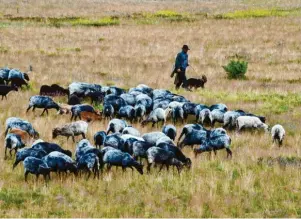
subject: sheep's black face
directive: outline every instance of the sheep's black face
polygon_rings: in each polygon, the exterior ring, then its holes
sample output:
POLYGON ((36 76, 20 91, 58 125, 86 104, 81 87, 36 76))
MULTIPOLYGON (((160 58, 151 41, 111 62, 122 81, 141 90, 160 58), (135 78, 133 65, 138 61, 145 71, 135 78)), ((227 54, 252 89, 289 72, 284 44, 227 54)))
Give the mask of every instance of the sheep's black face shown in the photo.
POLYGON ((72 152, 69 150, 65 150, 64 153, 70 157, 72 157, 72 152))
POLYGON ((32 136, 36 139, 40 138, 39 137, 39 133, 35 131, 34 136, 32 136))
POLYGON ((39 173, 43 175, 47 175, 50 174, 51 169, 48 167, 43 166, 39 166, 38 171, 39 173))
POLYGON ((52 133, 52 138, 55 139, 58 135, 59 133, 57 129, 54 129, 52 133))
POLYGON ((24 77, 28 82, 30 80, 28 74, 26 73, 24 73, 24 77))
POLYGON ((186 158, 185 165, 189 168, 191 168, 192 163, 190 158, 186 158))
POLYGON ((13 169, 17 166, 20 161, 19 159, 18 161, 17 157, 13 165, 13 169))
POLYGON ((143 175, 143 165, 139 164, 140 165, 136 165, 135 167, 140 174, 143 175))

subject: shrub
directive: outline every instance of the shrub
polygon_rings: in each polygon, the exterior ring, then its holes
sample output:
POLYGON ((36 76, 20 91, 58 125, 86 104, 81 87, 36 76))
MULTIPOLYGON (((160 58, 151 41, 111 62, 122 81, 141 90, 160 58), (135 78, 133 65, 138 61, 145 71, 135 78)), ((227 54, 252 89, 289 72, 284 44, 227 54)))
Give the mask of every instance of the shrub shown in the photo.
POLYGON ((226 72, 228 76, 229 79, 245 79, 246 77, 245 75, 247 71, 248 66, 248 62, 242 60, 236 59, 234 59, 229 62, 227 66, 222 66, 226 72))

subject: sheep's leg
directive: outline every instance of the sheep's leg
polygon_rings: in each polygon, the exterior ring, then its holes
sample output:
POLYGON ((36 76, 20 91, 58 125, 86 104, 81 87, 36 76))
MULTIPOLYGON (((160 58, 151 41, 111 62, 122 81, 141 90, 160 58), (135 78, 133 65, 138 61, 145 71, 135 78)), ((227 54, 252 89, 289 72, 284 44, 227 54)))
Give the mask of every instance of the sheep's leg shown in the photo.
POLYGON ((24 176, 25 174, 25 182, 27 182, 27 178, 29 173, 30 172, 26 170, 24 176))
POLYGON ((91 174, 91 170, 89 169, 88 168, 88 172, 87 181, 89 179, 91 174))
POLYGON ((71 114, 71 116, 70 120, 72 121, 74 116, 72 112, 71 114))
POLYGON ((36 180, 38 183, 39 174, 36 174, 36 180))
POLYGON ((164 166, 164 164, 161 164, 160 168, 158 173, 160 173, 164 166))
POLYGON ((232 159, 232 151, 228 148, 226 148, 227 154, 227 158, 230 156, 232 159))
POLYGON ((75 137, 73 133, 72 138, 72 139, 75 144, 75 137))
POLYGON ((153 121, 152 123, 152 127, 154 127, 156 122, 153 121))
POLYGON ((43 115, 46 110, 46 108, 45 108, 40 116, 44 116, 43 115))
POLYGON ((0 100, 3 100, 4 96, 2 94, 2 99, 0 100))
POLYGON ((214 128, 215 124, 215 120, 214 119, 211 123, 211 128, 214 128))
POLYGON ((26 113, 30 110, 32 106, 28 106, 27 111, 26 109, 26 113))
POLYGON ((4 96, 7 101, 7 95, 4 95, 4 96))
POLYGON ((46 109, 47 117, 49 114, 48 109, 46 107, 45 111, 46 109))
POLYGON ((12 150, 13 150, 15 149, 10 149, 9 153, 10 155, 11 158, 12 156, 12 150))
POLYGON ((213 150, 215 157, 217 155, 217 151, 215 150, 213 150))
POLYGON ((150 173, 150 168, 151 170, 152 163, 148 163, 147 166, 147 172, 150 173))
POLYGON ((82 133, 83 140, 84 139, 86 139, 85 133, 82 133))
POLYGON ((8 158, 7 157, 7 147, 5 147, 5 154, 4 159, 8 158))
POLYGON ((34 105, 32 111, 34 112, 36 108, 34 105))

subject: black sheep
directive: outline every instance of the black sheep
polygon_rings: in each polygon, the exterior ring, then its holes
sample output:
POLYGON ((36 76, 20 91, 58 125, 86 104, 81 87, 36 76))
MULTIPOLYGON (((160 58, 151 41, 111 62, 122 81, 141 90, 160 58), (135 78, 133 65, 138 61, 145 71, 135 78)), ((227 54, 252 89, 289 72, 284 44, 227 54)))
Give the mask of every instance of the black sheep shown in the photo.
POLYGON ((18 91, 18 88, 16 86, 0 85, 0 94, 2 97, 2 101, 4 97, 7 99, 7 94, 12 91, 18 91))
POLYGON ((25 179, 26 183, 27 181, 27 177, 29 173, 36 175, 37 179, 40 174, 44 176, 44 180, 47 181, 47 175, 49 180, 50 178, 50 169, 47 164, 46 162, 41 159, 33 157, 28 157, 24 160, 23 165, 24 163, 25 179))
POLYGON ((67 101, 68 105, 76 105, 81 104, 81 100, 80 99, 77 95, 73 94, 69 96, 71 97, 68 98, 68 103, 67 101))
POLYGON ((69 150, 65 150, 57 144, 53 143, 45 142, 40 142, 32 146, 32 148, 45 151, 48 154, 52 152, 57 151, 67 155, 70 157, 72 157, 72 152, 69 150))

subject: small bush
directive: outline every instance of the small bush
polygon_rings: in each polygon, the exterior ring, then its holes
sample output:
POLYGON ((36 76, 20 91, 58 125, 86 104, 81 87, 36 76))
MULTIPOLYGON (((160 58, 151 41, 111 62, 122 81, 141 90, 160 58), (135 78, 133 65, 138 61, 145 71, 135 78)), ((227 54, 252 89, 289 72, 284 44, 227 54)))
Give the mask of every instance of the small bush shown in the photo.
POLYGON ((222 66, 226 72, 228 76, 229 79, 246 79, 246 77, 245 75, 247 71, 248 66, 248 62, 241 60, 237 59, 235 60, 231 60, 228 64, 227 66, 222 66))

